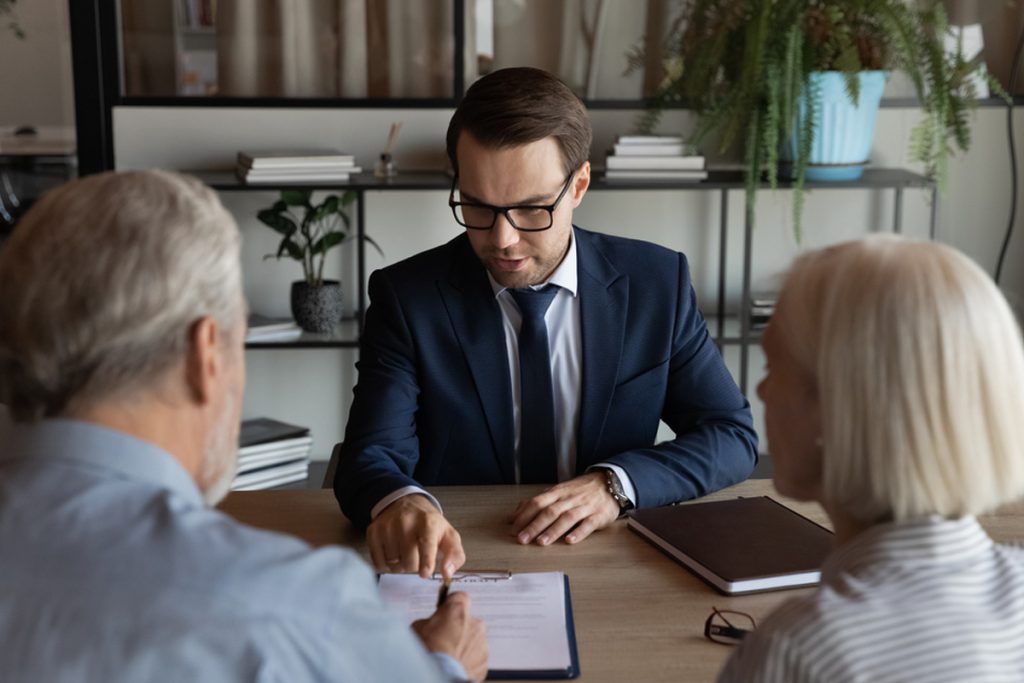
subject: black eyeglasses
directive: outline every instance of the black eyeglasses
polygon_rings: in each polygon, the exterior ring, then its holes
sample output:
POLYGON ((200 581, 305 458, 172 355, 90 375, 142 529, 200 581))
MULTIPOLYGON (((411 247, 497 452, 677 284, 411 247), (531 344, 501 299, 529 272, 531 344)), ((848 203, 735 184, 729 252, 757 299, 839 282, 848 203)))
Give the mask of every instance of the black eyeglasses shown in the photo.
POLYGON ((757 626, 752 616, 742 612, 723 610, 719 610, 713 606, 711 613, 705 623, 704 634, 707 639, 718 644, 736 645, 750 632, 757 626))
POLYGON ((553 213, 568 190, 575 174, 574 170, 569 175, 555 201, 549 205, 521 205, 504 207, 472 202, 457 202, 454 198, 458 177, 453 178, 449 204, 458 223, 467 228, 477 230, 487 230, 493 227, 499 214, 503 214, 508 221, 515 229, 526 232, 536 232, 549 229, 553 224, 553 213))

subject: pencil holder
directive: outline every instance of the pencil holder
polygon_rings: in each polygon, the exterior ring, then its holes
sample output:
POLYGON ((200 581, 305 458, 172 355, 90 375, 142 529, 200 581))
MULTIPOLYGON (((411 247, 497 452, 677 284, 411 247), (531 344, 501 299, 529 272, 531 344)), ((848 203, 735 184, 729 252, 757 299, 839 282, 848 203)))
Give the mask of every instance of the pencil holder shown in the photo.
POLYGON ((390 153, 382 153, 379 159, 375 165, 374 172, 375 176, 381 178, 390 178, 397 175, 397 169, 390 153))

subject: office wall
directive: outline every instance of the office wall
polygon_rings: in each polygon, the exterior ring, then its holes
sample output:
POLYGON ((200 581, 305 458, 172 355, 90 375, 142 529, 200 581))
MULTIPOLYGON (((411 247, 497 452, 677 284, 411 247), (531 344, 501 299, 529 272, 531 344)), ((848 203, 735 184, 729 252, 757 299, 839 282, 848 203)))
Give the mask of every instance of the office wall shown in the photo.
MULTIPOLYGON (((115 112, 115 155, 118 168, 168 167, 182 169, 230 168, 238 148, 255 147, 327 145, 351 151, 363 167, 371 168, 392 121, 404 120, 397 156, 399 169, 438 168, 443 162, 443 137, 450 110, 286 110, 124 108, 115 112)), ((311 426, 315 435, 314 455, 324 459, 342 434, 355 373, 353 350, 252 350, 248 352, 249 380, 245 403, 246 416, 269 415, 311 426)), ((596 230, 650 240, 684 251, 690 257, 696 289, 706 312, 714 310, 717 281, 719 198, 716 193, 673 191, 590 192, 575 215, 576 224, 596 230)), ((975 114, 973 150, 952 163, 948 191, 939 201, 938 239, 961 248, 991 273, 1005 227, 1010 187, 1004 110, 986 107, 975 114)), ((803 243, 797 245, 791 229, 789 193, 762 192, 757 205, 758 224, 754 239, 754 288, 771 288, 796 253, 805 249, 891 226, 893 204, 892 191, 818 190, 807 196, 803 243)), ((446 207, 446 192, 367 192, 367 228, 385 252, 385 259, 368 250, 371 269, 450 239, 459 232, 446 207)), ((295 262, 262 259, 276 247, 275 235, 254 220, 255 211, 274 200, 274 191, 222 193, 243 229, 246 291, 253 309, 271 315, 288 314, 288 285, 302 273, 295 262)), ((909 166, 905 142, 919 114, 915 109, 889 108, 881 110, 872 158, 877 165, 909 166)), ((740 293, 743 193, 735 191, 728 200, 729 247, 727 304, 735 311, 740 293)), ((630 128, 635 111, 594 111, 595 141, 591 159, 600 164, 615 135, 630 128)), ((1024 296, 1024 236, 1018 235, 1011 248, 1004 277, 1007 293, 1018 308, 1024 296)), ((929 209, 927 192, 906 191, 904 229, 909 235, 926 236, 929 209)), ((342 277, 348 292, 355 292, 353 249, 344 247, 329 258, 329 275, 342 277)), ((751 396, 764 362, 756 347, 751 354, 751 396)), ((665 131, 686 128, 688 115, 677 111, 666 120, 665 131)), ((738 350, 731 347, 725 356, 735 374, 738 367, 738 350)), ((1018 153, 1024 156, 1024 142, 1018 140, 1018 153)), ((752 400, 760 425, 760 405, 752 400)), ((1017 113, 1018 131, 1024 114, 1017 113)))
POLYGON ((17 126, 32 125, 44 132, 55 134, 73 134, 74 116, 72 73, 67 0, 33 0, 15 4, 14 14, 26 35, 24 39, 17 39, 7 28, 7 20, 0 21, 0 110, 0 133, 17 126))
MULTIPOLYGON (((229 168, 239 147, 332 145, 353 151, 362 165, 371 167, 393 120, 405 121, 396 158, 401 169, 440 167, 443 162, 443 136, 450 110, 319 110, 159 109, 118 109, 115 118, 116 159, 118 168, 162 167, 184 169, 229 168)), ((66 0, 35 0, 17 4, 16 15, 28 38, 20 41, 3 28, 0 36, 0 134, 27 123, 54 133, 74 130, 72 75, 66 0)), ((256 350, 248 352, 249 382, 245 407, 246 415, 273 415, 312 426, 316 436, 315 455, 323 459, 341 436, 355 374, 352 350, 256 350)), ((652 240, 685 251, 690 258, 697 290, 706 311, 714 310, 716 292, 719 201, 711 192, 592 192, 577 212, 577 223, 593 229, 652 240)), ((1009 180, 1004 111, 989 107, 975 114, 973 151, 952 163, 949 190, 939 204, 939 238, 967 252, 991 273, 1007 218, 1009 180)), ((761 194, 754 245, 755 288, 769 288, 797 251, 891 224, 892 192, 816 191, 808 197, 803 244, 796 245, 790 229, 789 194, 761 194)), ((369 229, 385 250, 386 260, 369 252, 371 268, 407 255, 457 235, 441 192, 370 193, 367 197, 369 229)), ((225 193, 224 201, 238 217, 245 236, 246 292, 255 309, 275 316, 288 314, 287 284, 301 274, 297 264, 262 260, 276 245, 272 234, 253 220, 256 210, 271 202, 274 193, 225 193)), ((906 139, 918 113, 913 109, 882 109, 872 158, 880 165, 907 166, 906 139)), ((738 191, 729 200, 728 303, 735 310, 740 287, 743 199, 738 191)), ((595 141, 592 157, 598 164, 617 133, 628 130, 635 111, 594 111, 595 141)), ((1004 290, 1019 311, 1024 297, 1024 236, 1018 235, 1011 246, 1004 275, 1004 290)), ((923 235, 929 210, 923 192, 907 192, 905 225, 909 233, 923 235)), ((331 255, 329 276, 343 276, 348 292, 355 292, 353 250, 345 248, 331 255)), ((677 112, 667 117, 664 130, 687 129, 688 115, 677 112)), ((764 361, 755 347, 751 359, 751 392, 764 361)), ((909 94, 908 86, 895 78, 886 92, 893 96, 909 94)), ((737 349, 729 348, 725 357, 735 372, 738 366, 737 349)), ((1024 134, 1019 111, 1016 121, 1019 136, 1024 134)))

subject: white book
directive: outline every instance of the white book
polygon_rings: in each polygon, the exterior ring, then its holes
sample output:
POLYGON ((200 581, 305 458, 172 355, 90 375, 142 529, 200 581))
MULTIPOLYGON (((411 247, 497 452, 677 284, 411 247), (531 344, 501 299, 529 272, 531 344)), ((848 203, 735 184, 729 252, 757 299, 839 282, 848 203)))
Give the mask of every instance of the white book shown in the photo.
POLYGON ((302 447, 310 448, 313 440, 311 435, 297 437, 264 442, 252 445, 241 447, 239 453, 241 458, 254 455, 302 447))
POLYGON ((302 331, 292 318, 273 318, 253 313, 249 315, 247 331, 245 342, 292 340, 299 337, 302 331))
POLYGON ((691 150, 685 145, 681 143, 675 144, 628 144, 616 143, 613 148, 615 156, 685 156, 689 154, 691 150))
POLYGON ((302 480, 308 477, 308 470, 309 460, 303 460, 241 474, 236 476, 230 490, 253 490, 262 489, 302 480))
POLYGON ((249 332, 245 339, 246 343, 253 344, 294 341, 298 339, 302 336, 303 330, 296 325, 291 328, 280 330, 271 331, 249 332))
POLYGON ((643 144, 683 144, 684 140, 682 136, 672 135, 663 136, 659 135, 626 135, 617 137, 617 143, 626 145, 643 144))
POLYGON ((700 181, 705 179, 709 176, 706 170, 608 170, 605 175, 608 180, 677 180, 700 181))
POLYGON ((362 168, 351 164, 328 165, 317 166, 294 166, 274 168, 266 168, 252 169, 241 166, 237 167, 238 173, 243 174, 248 177, 279 176, 319 174, 356 173, 360 172, 362 168))
POLYGON ((350 180, 350 173, 330 173, 311 172, 300 174, 276 174, 258 175, 254 176, 250 174, 240 175, 240 179, 249 184, 303 183, 304 182, 346 182, 350 180))
POLYGON ((338 150, 324 149, 287 150, 238 151, 237 156, 238 166, 257 169, 264 168, 299 167, 311 167, 345 165, 354 165, 355 159, 353 155, 344 153, 338 150))
POLYGON ((308 459, 310 449, 309 445, 297 448, 283 451, 276 451, 243 457, 239 457, 237 469, 238 474, 244 473, 274 465, 308 459))
POLYGON ((247 462, 239 462, 236 471, 236 475, 247 474, 251 472, 266 470, 267 469, 309 459, 309 449, 305 449, 297 453, 268 456, 260 456, 260 459, 247 462))
POLYGON ((606 159, 606 165, 608 169, 625 170, 702 170, 705 166, 705 158, 701 156, 617 156, 609 155, 606 159))

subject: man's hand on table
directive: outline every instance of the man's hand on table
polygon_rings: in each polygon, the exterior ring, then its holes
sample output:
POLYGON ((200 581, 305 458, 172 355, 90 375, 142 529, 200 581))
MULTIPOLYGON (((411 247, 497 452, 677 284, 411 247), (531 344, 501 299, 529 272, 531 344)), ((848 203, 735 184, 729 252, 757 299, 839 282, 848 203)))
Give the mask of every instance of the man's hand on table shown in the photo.
POLYGON ((399 498, 386 507, 367 528, 367 542, 373 564, 377 572, 415 572, 425 579, 431 577, 440 554, 444 559, 440 571, 445 578, 450 578, 455 571, 465 563, 465 556, 460 536, 438 509, 423 495, 413 494, 399 498))
POLYGON ((475 681, 483 681, 487 673, 488 648, 484 623, 470 614, 470 599, 466 593, 453 592, 431 617, 413 622, 412 627, 428 651, 445 653, 457 659, 463 666, 468 676, 475 681))
POLYGON ((572 544, 582 541, 595 531, 610 525, 619 517, 620 508, 607 489, 605 476, 602 471, 589 473, 561 483, 530 499, 520 502, 509 519, 513 527, 513 534, 519 543, 526 544, 536 541, 539 545, 548 545, 567 533, 566 542, 572 544))

